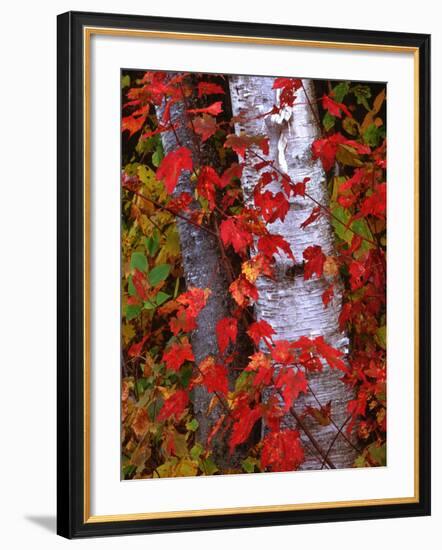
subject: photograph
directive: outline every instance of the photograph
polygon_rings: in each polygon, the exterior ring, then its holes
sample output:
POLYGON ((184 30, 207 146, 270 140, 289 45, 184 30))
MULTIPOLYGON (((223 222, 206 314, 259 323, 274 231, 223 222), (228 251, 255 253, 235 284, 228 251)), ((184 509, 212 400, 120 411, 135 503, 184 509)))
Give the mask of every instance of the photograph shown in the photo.
POLYGON ((121 408, 121 480, 324 470, 359 468, 387 467, 387 282, 387 237, 387 82, 321 79, 304 76, 270 76, 164 71, 148 67, 121 69, 121 402, 114 405, 121 408))

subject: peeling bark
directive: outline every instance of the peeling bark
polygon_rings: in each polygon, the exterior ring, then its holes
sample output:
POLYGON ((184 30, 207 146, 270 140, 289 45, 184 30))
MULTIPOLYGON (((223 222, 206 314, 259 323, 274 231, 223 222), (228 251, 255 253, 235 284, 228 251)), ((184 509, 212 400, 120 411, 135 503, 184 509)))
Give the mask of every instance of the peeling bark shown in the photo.
MULTIPOLYGON (((348 339, 339 329, 338 320, 342 299, 342 291, 339 284, 335 284, 335 297, 325 310, 321 296, 330 283, 324 278, 303 280, 302 255, 304 249, 311 245, 320 245, 326 255, 334 255, 334 239, 332 227, 327 216, 322 216, 304 230, 300 228, 301 223, 307 219, 315 205, 308 198, 296 197, 290 199, 290 209, 284 221, 278 221, 268 226, 271 233, 282 235, 289 243, 296 259, 296 265, 284 255, 276 257, 276 281, 262 277, 257 282, 259 297, 255 307, 257 318, 268 321, 276 332, 276 339, 296 340, 303 335, 310 337, 323 336, 329 344, 347 353, 348 339)), ((269 138, 270 151, 267 158, 275 161, 275 166, 290 176, 293 182, 301 181, 306 177, 310 178, 307 188, 310 195, 324 206, 329 204, 325 173, 319 161, 313 161, 311 154, 311 143, 320 135, 312 105, 307 100, 314 100, 314 89, 312 80, 303 80, 303 89, 298 90, 296 102, 292 108, 285 108, 280 114, 235 124, 236 133, 244 132, 248 135, 266 134, 269 138)), ((328 456, 337 468, 350 467, 355 459, 355 451, 341 434, 334 438, 347 418, 347 402, 355 396, 340 380, 342 373, 325 366, 323 372, 308 375, 310 390, 307 395, 301 394, 294 407, 298 415, 307 406, 318 407, 318 401, 324 406, 331 400, 332 419, 336 425, 321 426, 313 419, 306 417, 304 422, 325 454, 330 449, 328 456)), ((229 80, 232 102, 233 115, 249 118, 254 114, 269 112, 277 101, 277 93, 272 87, 274 79, 270 77, 230 76, 229 80)), ((243 172, 242 184, 246 200, 249 204, 253 203, 252 193, 259 176, 248 162, 243 172)), ((305 433, 301 433, 306 453, 306 460, 300 469, 319 469, 324 461, 312 447, 305 433)), ((292 427, 297 425, 292 416, 284 418, 285 425, 292 427)), ((280 190, 278 183, 274 182, 267 188, 275 193, 280 190)))

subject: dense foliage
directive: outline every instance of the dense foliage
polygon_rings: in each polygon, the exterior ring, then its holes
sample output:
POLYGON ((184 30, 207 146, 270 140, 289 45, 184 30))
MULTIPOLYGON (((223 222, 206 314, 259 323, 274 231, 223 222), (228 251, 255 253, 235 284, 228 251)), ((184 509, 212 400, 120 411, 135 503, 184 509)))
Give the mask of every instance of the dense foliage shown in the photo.
MULTIPOLYGON (((268 141, 265 135, 237 135, 234 131, 224 76, 148 72, 126 72, 122 78, 123 98, 122 143, 122 475, 125 479, 295 470, 303 463, 304 453, 298 429, 283 428, 281 418, 291 414, 302 431, 302 416, 309 414, 325 425, 331 422, 334 410, 330 404, 299 412, 294 405, 299 394, 309 392, 306 374, 322 370, 325 363, 342 372, 342 383, 355 387, 355 398, 349 404, 347 421, 340 428, 348 437, 356 431, 359 454, 355 467, 385 465, 386 415, 386 177, 385 92, 381 87, 347 82, 318 84, 325 92, 314 109, 323 135, 312 144, 312 155, 320 159, 328 178, 330 204, 319 204, 312 199, 312 211, 299 230, 328 215, 336 235, 336 254, 328 257, 315 242, 303 250, 292 250, 282 236, 270 233, 267 225, 288 215, 290 196, 310 197, 309 178, 296 182, 266 159, 268 141), (257 277, 272 277, 276 253, 303 261, 304 278, 326 277, 329 284, 322 298, 325 309, 333 296, 335 280, 343 281, 345 291, 339 322, 351 339, 348 357, 322 339, 304 336, 294 341, 278 340, 272 327, 266 321, 253 319, 253 305, 258 298, 257 277), (229 315, 217 323, 218 352, 196 363, 190 341, 212 289, 186 287, 177 222, 178 218, 217 238, 233 304, 229 315), (198 421, 192 407, 192 389, 202 385, 214 396, 209 407, 221 410, 205 445, 197 439, 198 421), (223 467, 214 458, 211 444, 215 437, 226 438, 231 453, 248 441, 247 451, 239 466, 223 467), (245 205, 240 180, 245 163, 253 164, 259 181, 253 192, 254 207, 245 205), (237 340, 239 327, 244 327, 254 349, 245 368, 238 366, 237 340), (193 132, 196 153, 180 142, 176 125, 184 124, 193 132), (176 192, 179 176, 190 171, 195 193, 176 192), (177 148, 165 156, 160 135, 164 132, 175 132, 177 148), (201 150, 208 145, 218 154, 216 164, 205 161, 201 150), (258 422, 265 426, 262 439, 250 442, 249 436, 258 422), (171 119, 171 108, 183 103, 185 115, 180 121, 171 119), (280 181, 281 191, 273 194, 266 186, 280 181), (229 387, 228 372, 237 371, 235 386, 229 387), (270 398, 263 399, 263 390, 271 391, 270 398)), ((271 115, 294 103, 303 81, 292 78, 277 78, 273 86, 279 90, 279 102, 269 114, 249 113, 250 117, 271 115)))

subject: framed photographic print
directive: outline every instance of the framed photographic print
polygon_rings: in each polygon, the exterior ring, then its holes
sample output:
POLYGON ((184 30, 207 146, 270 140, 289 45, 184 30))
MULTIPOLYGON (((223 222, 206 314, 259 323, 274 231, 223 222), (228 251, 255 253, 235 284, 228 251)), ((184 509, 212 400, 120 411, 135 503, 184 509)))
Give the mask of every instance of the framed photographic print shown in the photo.
POLYGON ((429 35, 71 12, 58 16, 58 534, 69 538, 123 534, 426 515, 430 513, 430 43, 429 35))

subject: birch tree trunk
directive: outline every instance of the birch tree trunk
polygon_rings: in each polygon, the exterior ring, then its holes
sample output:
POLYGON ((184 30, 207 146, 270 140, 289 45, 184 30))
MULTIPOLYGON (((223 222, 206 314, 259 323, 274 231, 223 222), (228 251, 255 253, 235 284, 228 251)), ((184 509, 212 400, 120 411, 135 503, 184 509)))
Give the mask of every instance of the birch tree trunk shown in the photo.
MULTIPOLYGON (((276 256, 276 281, 261 277, 257 282, 259 297, 255 307, 257 319, 267 320, 276 332, 275 339, 295 340, 304 335, 310 337, 323 336, 329 344, 347 353, 348 339, 339 329, 338 320, 342 299, 342 290, 335 284, 335 296, 325 310, 321 296, 330 283, 323 277, 304 280, 302 265, 302 253, 309 245, 320 245, 325 255, 334 255, 334 237, 329 218, 323 215, 304 230, 300 228, 301 223, 307 219, 315 205, 309 198, 298 197, 290 198, 290 209, 284 221, 279 220, 267 227, 271 233, 282 235, 289 243, 296 259, 296 266, 284 255, 276 256)), ((319 137, 313 81, 303 79, 303 88, 298 90, 295 105, 290 108, 286 107, 278 114, 235 124, 236 134, 244 132, 248 135, 266 134, 269 138, 270 150, 267 158, 273 160, 278 168, 289 175, 293 182, 301 181, 306 177, 310 178, 307 188, 312 197, 325 206, 329 203, 325 174, 320 161, 313 161, 311 154, 311 143, 319 137)), ((322 373, 308 374, 309 391, 307 395, 301 394, 294 407, 299 415, 308 406, 317 408, 331 401, 331 415, 333 422, 323 427, 311 417, 305 417, 304 423, 322 449, 337 468, 351 467, 356 454, 349 441, 337 431, 347 419, 347 402, 355 396, 340 380, 342 373, 325 365, 322 373)), ((232 76, 229 80, 232 102, 233 115, 250 118, 255 114, 269 112, 278 101, 277 92, 271 88, 275 79, 270 77, 232 76)), ((313 448, 307 436, 301 431, 301 436, 306 452, 306 460, 300 469, 319 469, 324 461, 313 448)), ((252 192, 260 175, 248 163, 243 172, 242 184, 246 200, 250 204, 253 200, 252 192)), ((296 423, 292 416, 284 419, 285 426, 295 427, 296 423)), ((274 192, 280 191, 277 181, 267 187, 274 192)))

